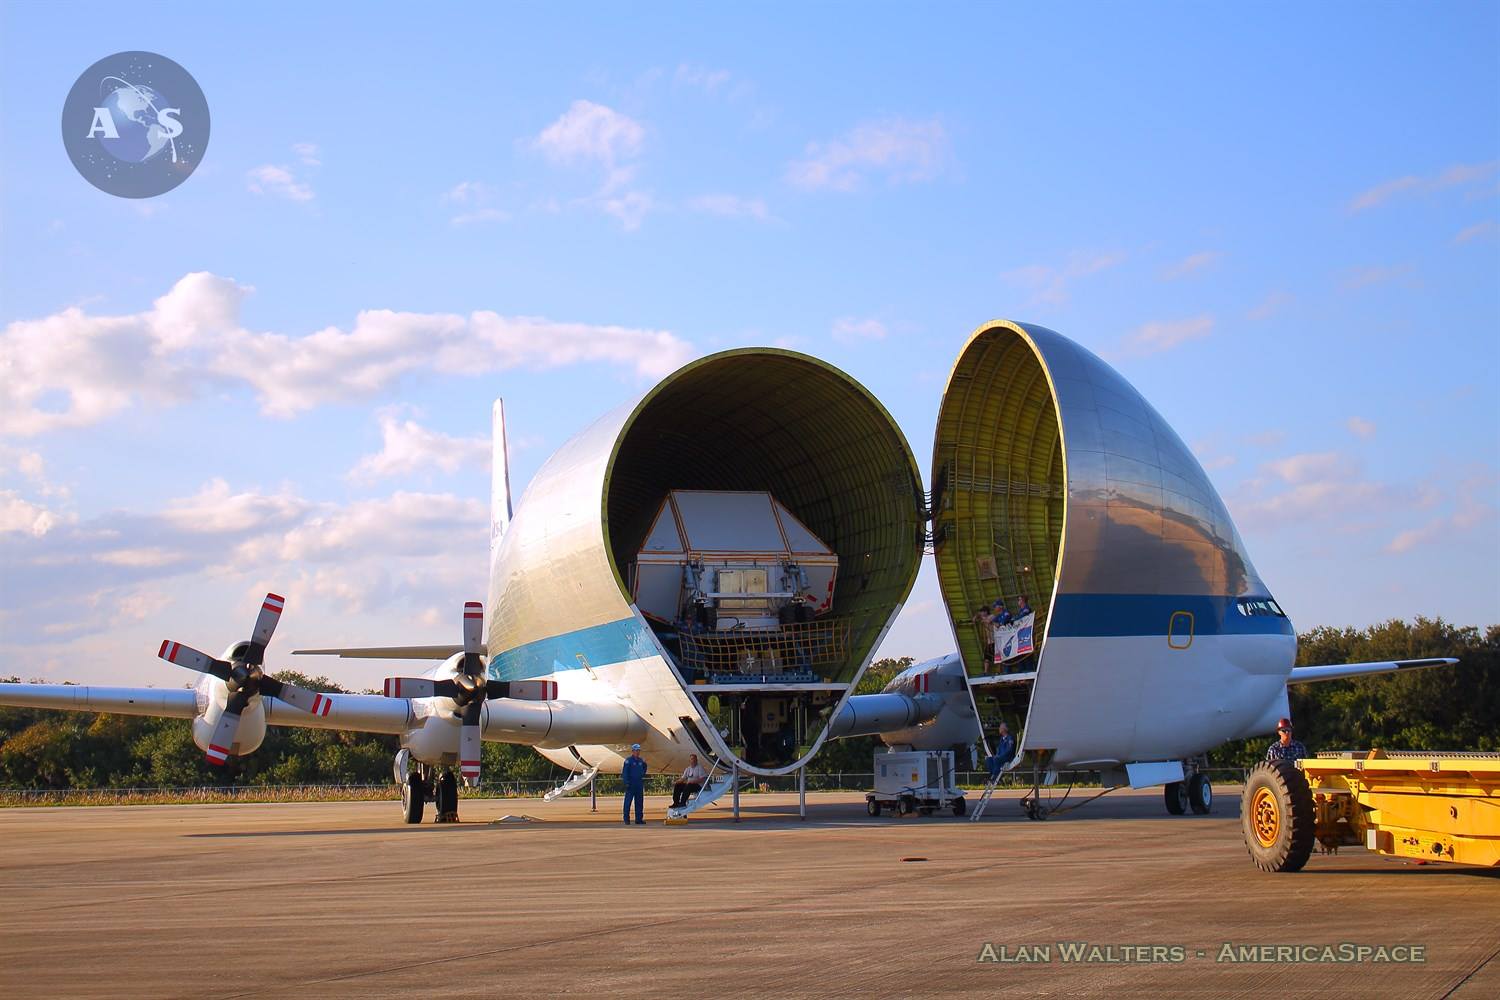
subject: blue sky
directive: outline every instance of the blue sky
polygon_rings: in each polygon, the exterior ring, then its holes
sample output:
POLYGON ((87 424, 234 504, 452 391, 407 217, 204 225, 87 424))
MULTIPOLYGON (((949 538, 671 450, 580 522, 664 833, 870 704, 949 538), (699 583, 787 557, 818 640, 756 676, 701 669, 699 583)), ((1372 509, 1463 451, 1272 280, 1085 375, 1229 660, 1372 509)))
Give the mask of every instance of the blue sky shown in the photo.
MULTIPOLYGON (((507 398, 518 489, 557 444, 681 360, 729 346, 778 343, 832 360, 869 386, 896 415, 925 469, 942 381, 969 331, 994 316, 1047 324, 1113 361, 1192 445, 1228 503, 1262 576, 1301 628, 1426 614, 1485 625, 1500 615, 1500 6, 1227 5, 926 6, 824 4, 802 8, 443 8, 159 5, 127 23, 109 6, 10 3, 0 33, 0 560, 0 673, 123 683, 182 680, 150 655, 163 635, 216 650, 242 634, 266 588, 290 598, 279 645, 443 641, 456 633, 459 603, 483 592, 488 401, 507 398), (207 160, 183 186, 134 203, 96 192, 68 164, 57 130, 62 101, 79 72, 104 55, 129 48, 165 53, 197 77, 214 115, 207 160)), ((927 574, 883 652, 935 656, 951 641, 927 574)), ((359 685, 376 683, 378 665, 304 664, 359 685)))

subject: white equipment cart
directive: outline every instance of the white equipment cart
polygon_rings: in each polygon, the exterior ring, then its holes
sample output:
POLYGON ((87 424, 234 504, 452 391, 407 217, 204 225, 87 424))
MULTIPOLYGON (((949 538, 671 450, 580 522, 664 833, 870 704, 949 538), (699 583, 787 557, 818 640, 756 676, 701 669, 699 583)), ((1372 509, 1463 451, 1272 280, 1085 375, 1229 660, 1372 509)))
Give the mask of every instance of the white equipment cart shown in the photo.
POLYGON ((967 806, 963 791, 957 788, 954 779, 954 754, 950 751, 893 751, 875 753, 873 758, 875 789, 866 795, 868 814, 873 817, 886 810, 905 816, 915 812, 928 816, 941 809, 950 809, 955 816, 965 816, 967 806))

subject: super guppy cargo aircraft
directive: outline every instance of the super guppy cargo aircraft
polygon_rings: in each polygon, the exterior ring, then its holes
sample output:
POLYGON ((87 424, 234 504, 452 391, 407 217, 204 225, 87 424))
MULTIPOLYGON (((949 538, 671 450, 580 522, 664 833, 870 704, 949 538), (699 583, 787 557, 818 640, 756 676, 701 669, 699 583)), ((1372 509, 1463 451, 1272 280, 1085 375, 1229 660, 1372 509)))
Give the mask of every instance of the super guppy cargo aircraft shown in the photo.
POLYGON ((1222 741, 1268 732, 1288 709, 1287 684, 1454 663, 1438 659, 1295 668, 1296 633, 1254 568, 1220 497, 1180 437, 1118 373, 1090 352, 1047 328, 995 320, 971 335, 949 377, 938 419, 929 498, 907 441, 885 408, 856 380, 817 358, 771 348, 734 349, 694 361, 588 427, 550 457, 512 509, 502 405, 495 403, 489 607, 466 604, 460 643, 395 647, 345 647, 296 652, 440 662, 418 676, 388 678, 383 695, 316 694, 273 679, 262 668, 284 601, 268 594, 251 636, 216 658, 169 639, 158 655, 203 674, 194 690, 0 684, 0 704, 187 718, 211 763, 256 750, 270 724, 399 734, 395 770, 408 823, 435 800, 439 818, 457 818, 457 776, 478 783, 481 740, 525 744, 574 774, 554 795, 618 770, 636 741, 654 772, 679 770, 694 752, 713 766, 712 781, 682 813, 711 803, 743 776, 798 773, 828 739, 877 733, 892 747, 962 750, 985 743, 981 721, 1005 716, 1022 734, 1015 759, 1037 771, 1097 769, 1107 785, 1164 786, 1170 811, 1208 811, 1212 791, 1196 764, 1222 741), (903 604, 930 549, 958 649, 903 671, 880 694, 851 695, 903 604), (1025 594, 1036 608, 1038 648, 1026 670, 1000 674, 991 662, 973 610, 1025 594))

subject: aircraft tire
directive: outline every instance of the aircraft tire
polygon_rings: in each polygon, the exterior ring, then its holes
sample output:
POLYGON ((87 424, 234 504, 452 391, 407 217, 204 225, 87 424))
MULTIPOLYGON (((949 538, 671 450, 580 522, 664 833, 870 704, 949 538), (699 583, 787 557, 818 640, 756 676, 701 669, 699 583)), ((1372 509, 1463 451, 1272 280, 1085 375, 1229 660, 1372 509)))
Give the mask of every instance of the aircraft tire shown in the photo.
POLYGON ((404 821, 408 824, 421 824, 426 794, 425 783, 420 775, 413 770, 408 773, 407 780, 401 783, 402 804, 404 821))
POLYGON ((456 776, 451 771, 444 771, 437 780, 436 791, 436 804, 439 821, 456 819, 458 808, 458 785, 456 776))
POLYGON ((1173 815, 1182 815, 1186 813, 1189 807, 1189 798, 1186 782, 1179 781, 1169 783, 1164 786, 1164 799, 1167 812, 1173 815))
POLYGON ((1192 813, 1200 815, 1205 815, 1211 812, 1213 797, 1212 785, 1207 776, 1201 773, 1194 773, 1187 783, 1188 800, 1192 813))
POLYGON ((1286 872, 1301 870, 1310 856, 1314 845, 1316 810, 1312 793, 1305 776, 1293 761, 1272 761, 1259 763, 1248 775, 1241 805, 1241 824, 1245 843, 1254 863, 1263 871, 1286 872))

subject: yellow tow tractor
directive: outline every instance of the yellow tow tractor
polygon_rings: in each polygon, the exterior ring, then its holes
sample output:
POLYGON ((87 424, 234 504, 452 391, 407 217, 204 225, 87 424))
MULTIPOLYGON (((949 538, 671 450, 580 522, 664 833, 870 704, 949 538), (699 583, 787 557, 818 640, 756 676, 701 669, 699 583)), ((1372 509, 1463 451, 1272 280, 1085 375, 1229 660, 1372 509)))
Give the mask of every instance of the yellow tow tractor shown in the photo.
POLYGON ((1500 864, 1500 753, 1397 751, 1368 751, 1328 753, 1297 761, 1262 762, 1248 774, 1241 805, 1241 823, 1246 845, 1256 866, 1275 873, 1302 869, 1316 845, 1331 854, 1341 846, 1362 845, 1385 856, 1492 867, 1500 864))

